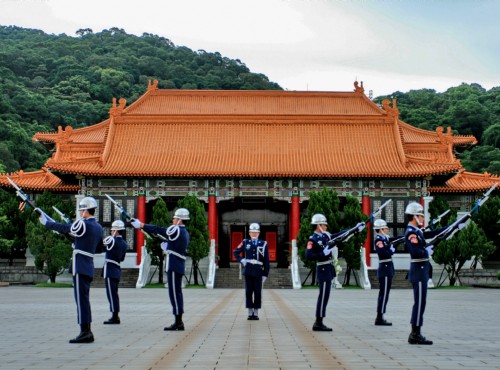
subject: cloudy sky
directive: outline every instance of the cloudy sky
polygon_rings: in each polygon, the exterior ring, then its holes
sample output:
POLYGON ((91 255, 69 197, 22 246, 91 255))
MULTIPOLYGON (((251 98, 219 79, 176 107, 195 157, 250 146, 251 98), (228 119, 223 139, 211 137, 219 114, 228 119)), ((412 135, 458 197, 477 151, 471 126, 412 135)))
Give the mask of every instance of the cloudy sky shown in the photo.
POLYGON ((481 84, 486 90, 500 85, 500 1, 494 0, 140 0, 0 0, 0 25, 12 25, 43 30, 47 33, 75 36, 75 31, 82 28, 91 28, 95 33, 113 27, 121 28, 130 34, 152 33, 169 39, 176 45, 209 52, 218 52, 227 57, 241 60, 253 72, 264 74, 287 90, 352 91, 354 80, 363 81, 366 92, 372 90, 374 96, 389 94, 395 91, 407 92, 412 89, 431 88, 440 92, 464 82, 481 84))

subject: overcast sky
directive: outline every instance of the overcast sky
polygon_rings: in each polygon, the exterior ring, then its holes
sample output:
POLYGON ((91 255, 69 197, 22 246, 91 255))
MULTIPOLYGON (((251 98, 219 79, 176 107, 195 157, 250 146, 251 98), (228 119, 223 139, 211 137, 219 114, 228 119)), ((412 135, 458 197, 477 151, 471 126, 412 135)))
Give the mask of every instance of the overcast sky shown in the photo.
POLYGON ((252 72, 265 74, 272 81, 289 90, 330 91, 352 91, 354 80, 363 81, 366 93, 371 89, 374 96, 389 94, 395 91, 407 92, 412 89, 430 88, 440 92, 464 82, 481 84, 486 90, 500 85, 500 1, 496 0, 140 0, 0 0, 0 25, 12 25, 43 30, 47 33, 75 36, 75 31, 82 28, 90 28, 96 33, 112 27, 122 28, 129 34, 151 33, 170 39, 176 46, 186 46, 195 51, 201 49, 243 62, 252 72))

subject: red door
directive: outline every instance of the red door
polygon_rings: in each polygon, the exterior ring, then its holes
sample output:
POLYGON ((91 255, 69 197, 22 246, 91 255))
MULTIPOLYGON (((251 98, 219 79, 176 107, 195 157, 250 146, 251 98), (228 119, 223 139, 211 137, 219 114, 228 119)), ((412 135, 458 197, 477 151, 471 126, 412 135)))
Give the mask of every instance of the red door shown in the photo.
POLYGON ((267 241, 269 254, 269 258, 270 262, 275 262, 276 260, 277 239, 277 233, 275 232, 266 232, 265 235, 265 240, 267 241))
POLYGON ((231 240, 230 257, 230 261, 236 261, 233 252, 243 240, 243 232, 237 231, 231 231, 231 240))

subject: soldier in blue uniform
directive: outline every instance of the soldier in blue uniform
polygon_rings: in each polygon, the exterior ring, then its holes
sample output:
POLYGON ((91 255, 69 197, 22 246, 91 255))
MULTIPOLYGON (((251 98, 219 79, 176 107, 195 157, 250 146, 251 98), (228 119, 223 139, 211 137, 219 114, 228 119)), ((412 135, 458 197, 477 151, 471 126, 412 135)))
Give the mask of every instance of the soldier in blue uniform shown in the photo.
POLYGON ((259 320, 258 312, 262 304, 262 288, 264 283, 268 276, 270 267, 269 260, 269 253, 266 241, 259 239, 260 227, 258 223, 252 223, 249 228, 250 239, 244 239, 233 252, 234 256, 244 267, 246 303, 248 311, 248 320, 259 320))
POLYGON ((183 331, 185 328, 182 318, 184 311, 182 287, 182 279, 185 274, 185 263, 188 245, 190 239, 188 231, 186 230, 185 223, 190 219, 189 212, 186 208, 179 208, 174 213, 172 225, 167 228, 150 224, 143 224, 140 220, 136 219, 131 220, 132 226, 137 229, 143 229, 146 233, 163 237, 166 241, 161 244, 162 249, 167 253, 167 268, 166 270, 169 296, 175 318, 175 322, 171 325, 163 329, 167 331, 183 331))
POLYGON ((120 220, 115 220, 111 226, 111 236, 106 237, 103 242, 106 250, 104 264, 102 274, 105 280, 106 292, 110 306, 111 318, 104 322, 104 324, 120 324, 119 311, 120 313, 120 304, 118 292, 118 289, 121 276, 121 269, 120 262, 124 261, 127 249, 127 244, 124 240, 121 233, 125 228, 124 222, 120 220))
MULTIPOLYGON (((332 281, 336 274, 332 258, 332 249, 334 246, 329 246, 328 242, 332 239, 346 232, 346 229, 335 234, 330 234, 327 230, 327 218, 322 214, 314 214, 311 220, 311 224, 316 226, 314 233, 309 237, 306 249, 306 259, 317 261, 316 265, 317 281, 319 285, 319 292, 316 309, 316 319, 312 328, 313 331, 332 331, 332 329, 323 324, 323 319, 326 315, 326 308, 328 303, 331 290, 332 281)), ((355 226, 358 227, 360 232, 365 226, 363 222, 355 226)))
POLYGON ((77 307, 77 321, 81 329, 80 335, 68 342, 72 343, 90 343, 94 341, 94 337, 91 331, 91 309, 89 297, 90 286, 94 275, 94 262, 93 258, 95 253, 101 253, 103 249, 103 242, 102 244, 103 233, 101 225, 95 220, 94 215, 97 207, 97 203, 95 199, 91 197, 85 197, 80 202, 78 208, 80 216, 72 225, 55 222, 42 212, 39 219, 42 224, 48 229, 56 231, 63 234, 69 234, 74 237, 72 262, 70 268, 70 272, 73 276, 74 295, 77 307))
POLYGON ((411 261, 408 277, 409 281, 413 286, 414 298, 414 302, 411 319, 412 330, 407 341, 411 344, 433 345, 432 341, 426 339, 421 333, 421 327, 423 324, 423 317, 426 305, 427 287, 430 270, 430 264, 429 259, 433 252, 433 245, 427 246, 425 239, 432 237, 444 230, 446 228, 442 228, 427 232, 421 231, 424 224, 424 210, 421 204, 414 202, 407 204, 405 212, 407 216, 408 224, 405 234, 405 243, 407 248, 410 253, 411 261))
POLYGON ((377 233, 374 244, 379 258, 379 264, 377 272, 377 276, 379 281, 379 289, 376 320, 374 325, 389 326, 393 324, 384 319, 383 315, 385 314, 394 275, 395 271, 392 259, 395 249, 390 243, 389 232, 386 221, 382 219, 375 220, 373 225, 374 229, 377 233))

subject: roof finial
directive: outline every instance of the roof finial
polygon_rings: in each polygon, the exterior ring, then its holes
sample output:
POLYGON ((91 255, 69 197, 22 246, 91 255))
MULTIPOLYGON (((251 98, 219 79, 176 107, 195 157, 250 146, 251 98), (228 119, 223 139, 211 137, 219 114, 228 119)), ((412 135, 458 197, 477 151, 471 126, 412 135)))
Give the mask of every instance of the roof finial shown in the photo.
POLYGON ((358 82, 357 79, 354 83, 354 88, 355 86, 354 92, 359 93, 364 93, 363 81, 361 81, 360 87, 358 82))

